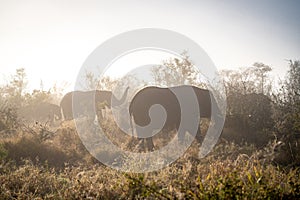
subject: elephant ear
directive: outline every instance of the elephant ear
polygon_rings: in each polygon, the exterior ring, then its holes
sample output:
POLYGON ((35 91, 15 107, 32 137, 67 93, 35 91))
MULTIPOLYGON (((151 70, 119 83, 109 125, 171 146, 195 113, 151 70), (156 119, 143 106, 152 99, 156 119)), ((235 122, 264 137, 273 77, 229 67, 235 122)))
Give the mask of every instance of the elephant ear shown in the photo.
POLYGON ((119 106, 120 106, 125 103, 126 97, 127 99, 129 87, 128 86, 120 99, 117 99, 112 93, 112 101, 115 102, 114 105, 114 107, 119 106))

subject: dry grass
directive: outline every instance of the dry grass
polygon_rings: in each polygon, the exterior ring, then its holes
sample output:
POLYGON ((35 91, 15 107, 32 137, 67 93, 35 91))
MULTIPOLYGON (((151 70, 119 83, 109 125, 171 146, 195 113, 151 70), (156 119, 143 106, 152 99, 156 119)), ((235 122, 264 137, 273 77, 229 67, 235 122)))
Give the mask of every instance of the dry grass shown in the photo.
MULTIPOLYGON (((31 131, 26 130, 8 139, 2 139, 0 174, 0 199, 267 199, 294 199, 300 196, 299 169, 293 169, 285 170, 271 164, 274 156, 270 152, 273 142, 267 147, 259 151, 252 145, 238 146, 232 143, 221 143, 206 157, 200 160, 196 158, 197 152, 197 145, 193 144, 183 156, 175 162, 161 170, 149 173, 138 174, 134 173, 125 173, 108 168, 91 157, 82 144, 71 121, 67 122, 51 130, 44 127, 39 127, 31 131), (48 132, 48 137, 40 137, 44 134, 48 132)), ((106 131, 110 138, 118 145, 125 149, 129 141, 128 137, 124 135, 117 139, 119 131, 112 125, 105 121, 106 131)), ((164 137, 161 142, 157 137, 155 143, 159 145, 166 143, 164 137)))

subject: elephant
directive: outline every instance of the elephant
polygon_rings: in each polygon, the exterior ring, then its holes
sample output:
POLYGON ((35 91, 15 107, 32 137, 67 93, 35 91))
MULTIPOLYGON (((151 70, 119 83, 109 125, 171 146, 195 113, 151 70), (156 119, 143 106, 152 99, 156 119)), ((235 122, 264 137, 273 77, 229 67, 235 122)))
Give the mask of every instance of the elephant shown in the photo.
POLYGON ((40 102, 39 104, 26 106, 22 108, 20 108, 18 112, 20 117, 24 119, 29 122, 37 121, 42 122, 48 122, 52 123, 57 120, 60 120, 61 118, 61 110, 59 106, 51 103, 45 102, 40 102))
MULTIPOLYGON (((161 130, 174 130, 174 128, 177 132, 180 125, 181 119, 181 110, 179 102, 173 91, 178 92, 186 90, 189 88, 192 88, 197 98, 198 103, 200 111, 201 118, 212 118, 212 103, 216 103, 215 98, 209 90, 199 88, 194 86, 184 85, 180 86, 165 88, 156 87, 152 86, 144 88, 135 94, 129 106, 129 112, 131 120, 137 125, 141 127, 144 127, 150 124, 151 119, 149 115, 149 110, 153 105, 158 104, 164 107, 167 115, 166 120, 161 130)), ((136 134, 143 143, 146 142, 148 150, 152 151, 154 149, 154 145, 151 137, 144 138, 140 139, 139 135, 143 134, 136 129, 136 134)), ((201 139, 200 128, 199 125, 195 139, 200 143, 201 139)), ((179 133, 178 136, 179 141, 182 141, 184 137, 184 133, 179 133)), ((190 127, 185 127, 187 132, 191 133, 190 127)), ((217 105, 217 111, 219 117, 221 112, 217 105)), ((186 96, 185 99, 189 100, 190 96, 186 96)), ((134 130, 132 126, 132 131, 134 130)))
POLYGON ((62 99, 60 103, 60 106, 62 110, 63 116, 65 120, 70 120, 84 116, 86 116, 90 118, 95 118, 95 114, 96 114, 98 118, 102 118, 102 114, 101 116, 98 111, 99 111, 106 106, 111 109, 111 101, 116 102, 116 106, 122 104, 127 96, 127 93, 129 88, 127 88, 124 93, 122 97, 118 99, 113 95, 111 91, 98 90, 86 91, 75 91, 67 93, 62 99), (72 107, 76 107, 75 111, 72 107), (97 109, 96 110, 93 108, 97 107, 97 109), (75 97, 74 99, 72 98, 75 97))

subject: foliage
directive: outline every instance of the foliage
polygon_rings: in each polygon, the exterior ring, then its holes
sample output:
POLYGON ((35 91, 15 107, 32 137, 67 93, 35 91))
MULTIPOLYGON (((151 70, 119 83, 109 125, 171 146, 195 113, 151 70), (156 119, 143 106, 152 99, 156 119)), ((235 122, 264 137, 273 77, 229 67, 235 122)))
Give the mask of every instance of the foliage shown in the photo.
POLYGON ((0 143, 0 162, 6 158, 7 156, 7 151, 4 147, 4 145, 0 143))
POLYGON ((86 72, 85 75, 85 83, 83 86, 85 89, 90 90, 96 90, 94 89, 103 90, 111 90, 116 86, 117 82, 118 81, 108 76, 105 76, 100 79, 96 77, 95 76, 92 72, 86 72))
POLYGON ((13 96, 21 96, 24 92, 25 88, 26 90, 27 83, 25 69, 23 68, 18 68, 20 69, 16 69, 16 73, 12 78, 9 85, 7 87, 7 93, 8 93, 13 96))
POLYGON ((150 173, 140 174, 124 173, 110 169, 98 164, 80 164, 76 166, 66 164, 63 170, 57 171, 44 165, 38 163, 34 164, 30 160, 24 161, 24 164, 17 166, 12 163, 3 164, 0 170, 0 199, 7 199, 14 198, 29 199, 39 198, 46 199, 80 199, 84 198, 101 199, 187 199, 292 199, 298 198, 300 194, 299 169, 281 170, 275 166, 263 164, 263 160, 258 159, 256 152, 248 154, 236 154, 236 152, 243 151, 240 147, 230 144, 225 144, 220 149, 218 148, 207 157, 202 160, 196 160, 186 156, 180 159, 171 165, 159 171, 150 173), (227 153, 227 156, 219 157, 223 153, 227 153))
POLYGON ((171 58, 167 60, 163 61, 162 66, 157 66, 153 67, 152 71, 152 75, 154 79, 156 84, 169 87, 181 85, 200 85, 204 86, 205 84, 200 82, 199 79, 201 76, 200 72, 197 69, 190 60, 188 55, 187 52, 183 52, 180 59, 176 58, 171 58))
POLYGON ((45 124, 37 124, 32 127, 24 127, 16 134, 2 139, 0 144, 4 149, 0 151, 3 153, 3 159, 6 161, 14 161, 17 166, 23 164, 23 159, 28 159, 35 163, 43 163, 52 168, 59 169, 63 168, 66 163, 70 163, 75 164, 80 162, 85 163, 94 162, 90 154, 86 150, 82 144, 74 128, 62 127, 57 130, 52 130, 45 124))
POLYGON ((20 126, 17 114, 16 109, 5 102, 1 102, 0 109, 0 132, 9 132, 18 128, 19 124, 20 126))
POLYGON ((300 61, 290 61, 289 72, 288 70, 287 76, 280 89, 278 94, 273 96, 276 103, 276 113, 275 111, 274 116, 276 123, 275 125, 276 129, 277 137, 282 139, 281 140, 285 143, 281 150, 282 152, 282 157, 286 157, 278 162, 285 165, 293 165, 300 166, 300 147, 298 143, 300 142, 300 61))
POLYGON ((234 141, 239 143, 246 142, 255 144, 260 147, 266 145, 272 137, 272 130, 274 126, 272 101, 270 96, 271 84, 268 78, 268 74, 271 70, 271 67, 262 63, 254 63, 252 67, 245 68, 241 68, 237 70, 223 70, 222 73, 223 80, 226 91, 227 101, 227 113, 224 132, 222 136, 228 140, 234 141))
POLYGON ((12 76, 10 82, 5 86, 1 88, 1 96, 2 100, 9 102, 10 106, 19 108, 22 104, 24 99, 23 98, 27 84, 27 80, 25 70, 24 68, 21 68, 16 70, 16 74, 12 76))
POLYGON ((272 89, 272 85, 269 78, 268 79, 268 74, 272 69, 271 67, 262 63, 254 63, 252 67, 240 68, 237 70, 222 70, 221 72, 223 79, 224 85, 226 90, 226 94, 229 95, 236 94, 234 93, 243 94, 259 93, 269 96, 272 89))
POLYGON ((24 104, 27 106, 33 106, 39 104, 41 102, 51 102, 51 95, 50 91, 37 90, 33 90, 31 94, 30 93, 26 93, 24 96, 25 102, 24 104))

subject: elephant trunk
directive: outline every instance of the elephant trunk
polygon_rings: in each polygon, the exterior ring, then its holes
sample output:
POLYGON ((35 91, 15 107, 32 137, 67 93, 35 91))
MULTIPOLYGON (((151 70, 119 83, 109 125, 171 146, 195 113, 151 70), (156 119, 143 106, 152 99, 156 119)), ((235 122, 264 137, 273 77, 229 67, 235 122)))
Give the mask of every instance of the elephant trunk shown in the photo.
POLYGON ((115 102, 113 106, 116 107, 114 106, 119 106, 123 104, 125 101, 127 97, 129 88, 128 86, 120 99, 117 99, 112 93, 112 102, 115 102))

